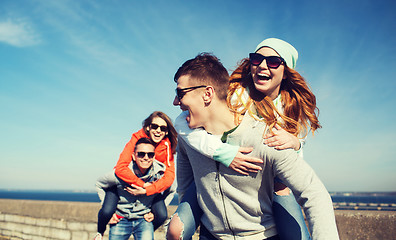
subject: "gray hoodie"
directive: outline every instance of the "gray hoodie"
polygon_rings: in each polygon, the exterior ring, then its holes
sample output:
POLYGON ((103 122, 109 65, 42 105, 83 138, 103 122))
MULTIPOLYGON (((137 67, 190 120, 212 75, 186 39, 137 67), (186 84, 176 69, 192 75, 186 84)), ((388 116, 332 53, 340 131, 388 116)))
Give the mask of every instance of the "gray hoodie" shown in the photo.
MULTIPOLYGON (((116 214, 124 217, 128 219, 143 218, 143 216, 151 211, 151 206, 154 198, 156 194, 149 196, 144 195, 134 196, 127 192, 124 188, 129 185, 120 179, 116 177, 113 170, 98 179, 96 183, 96 188, 100 199, 103 204, 105 193, 105 189, 113 186, 117 186, 118 196, 119 194, 120 199, 117 206, 116 214)), ((131 161, 132 169, 136 176, 146 182, 153 182, 159 179, 163 176, 166 166, 162 163, 154 159, 152 167, 145 173, 147 174, 142 175, 136 165, 135 161, 131 161)))
POLYGON ((194 180, 197 188, 197 196, 199 204, 204 213, 201 221, 209 231, 219 239, 264 239, 277 234, 272 213, 272 201, 274 176, 278 176, 287 186, 291 188, 299 204, 303 206, 309 225, 313 239, 339 239, 335 221, 334 213, 331 199, 325 187, 308 164, 292 149, 282 150, 276 150, 264 144, 262 136, 266 127, 265 123, 257 121, 246 113, 242 122, 238 128, 228 136, 227 143, 247 147, 254 147, 250 155, 263 159, 262 171, 251 173, 247 176, 240 174, 229 168, 204 156, 186 144, 183 139, 179 138, 177 157, 177 176, 179 197, 182 198, 190 183, 194 180))

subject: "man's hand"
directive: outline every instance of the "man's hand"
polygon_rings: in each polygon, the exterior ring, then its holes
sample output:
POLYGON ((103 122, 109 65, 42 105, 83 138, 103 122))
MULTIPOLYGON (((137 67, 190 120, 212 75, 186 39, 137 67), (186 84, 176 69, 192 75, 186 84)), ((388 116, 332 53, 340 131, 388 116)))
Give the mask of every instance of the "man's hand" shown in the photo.
POLYGON ((279 150, 291 148, 297 151, 298 150, 300 149, 300 142, 298 138, 285 130, 277 124, 276 123, 273 133, 267 133, 264 137, 264 143, 269 146, 279 150))
POLYGON ((134 185, 131 185, 131 187, 126 187, 125 190, 131 194, 135 196, 141 195, 145 195, 146 194, 146 190, 145 188, 134 185))
POLYGON ((263 163, 263 160, 253 157, 245 155, 249 153, 253 150, 253 148, 245 147, 240 147, 237 154, 229 166, 233 170, 242 174, 247 175, 251 172, 257 172, 263 169, 257 165, 263 163))
POLYGON ((114 213, 112 217, 109 221, 108 224, 116 224, 121 220, 119 219, 118 219, 117 215, 114 213))
POLYGON ((148 222, 152 222, 154 219, 154 214, 151 212, 148 213, 144 215, 144 219, 148 222))

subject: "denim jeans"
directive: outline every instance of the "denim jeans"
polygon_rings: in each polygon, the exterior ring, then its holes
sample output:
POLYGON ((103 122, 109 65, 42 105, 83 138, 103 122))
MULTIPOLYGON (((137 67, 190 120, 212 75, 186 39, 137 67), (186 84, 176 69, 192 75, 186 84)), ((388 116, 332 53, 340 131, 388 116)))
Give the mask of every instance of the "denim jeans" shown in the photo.
POLYGON ((184 229, 182 235, 182 239, 186 240, 190 240, 194 234, 198 227, 200 223, 200 219, 203 214, 202 210, 198 204, 196 193, 196 187, 194 181, 188 189, 185 194, 183 198, 179 204, 175 214, 177 214, 184 226, 184 229))
POLYGON ((273 214, 277 229, 280 239, 301 240, 310 240, 311 238, 303 216, 302 211, 300 206, 297 202, 293 194, 290 191, 290 194, 281 196, 276 194, 273 195, 273 203, 272 208, 273 214))
POLYGON ((153 240, 154 238, 154 230, 153 225, 151 222, 147 222, 144 218, 138 219, 133 219, 129 220, 125 218, 123 218, 116 224, 110 225, 109 240, 128 240, 130 237, 132 233, 133 235, 135 240, 153 240))

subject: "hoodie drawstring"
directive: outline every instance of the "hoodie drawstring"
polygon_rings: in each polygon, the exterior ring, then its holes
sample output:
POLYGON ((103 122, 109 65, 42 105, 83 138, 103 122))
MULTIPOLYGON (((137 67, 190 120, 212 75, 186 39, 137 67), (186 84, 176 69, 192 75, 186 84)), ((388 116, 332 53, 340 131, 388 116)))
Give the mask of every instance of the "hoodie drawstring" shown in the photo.
POLYGON ((170 146, 169 148, 169 143, 165 141, 165 144, 167 148, 167 164, 169 168, 170 166, 170 148, 169 150, 170 146))

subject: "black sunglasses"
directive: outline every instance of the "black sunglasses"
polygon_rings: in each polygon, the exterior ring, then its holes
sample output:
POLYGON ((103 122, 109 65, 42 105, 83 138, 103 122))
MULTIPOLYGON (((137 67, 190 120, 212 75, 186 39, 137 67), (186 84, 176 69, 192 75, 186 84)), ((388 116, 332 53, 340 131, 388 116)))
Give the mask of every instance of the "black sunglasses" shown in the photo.
POLYGON ((137 157, 142 158, 143 158, 147 155, 150 159, 154 157, 155 153, 153 152, 137 152, 137 157))
POLYGON ((208 87, 204 85, 199 85, 201 86, 197 86, 185 88, 177 88, 175 89, 176 93, 176 95, 179 101, 183 98, 186 93, 196 89, 201 88, 208 87))
POLYGON ((159 127, 162 132, 166 132, 167 130, 167 126, 163 125, 161 126, 157 124, 153 123, 151 123, 150 126, 151 129, 156 130, 157 130, 159 127))
POLYGON ((256 53, 250 53, 249 55, 250 61, 250 63, 255 66, 257 66, 261 64, 264 59, 266 60, 266 63, 269 68, 271 68, 275 69, 279 67, 284 61, 285 63, 284 59, 278 56, 264 56, 260 54, 256 53))

